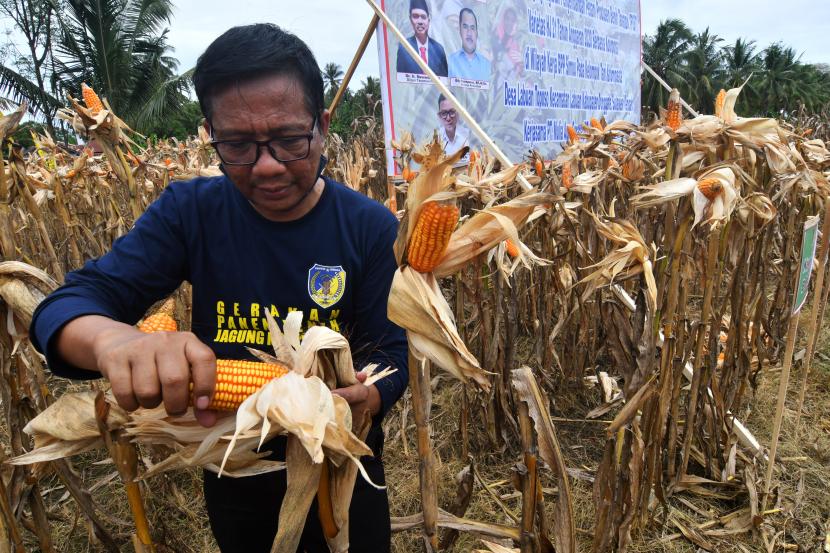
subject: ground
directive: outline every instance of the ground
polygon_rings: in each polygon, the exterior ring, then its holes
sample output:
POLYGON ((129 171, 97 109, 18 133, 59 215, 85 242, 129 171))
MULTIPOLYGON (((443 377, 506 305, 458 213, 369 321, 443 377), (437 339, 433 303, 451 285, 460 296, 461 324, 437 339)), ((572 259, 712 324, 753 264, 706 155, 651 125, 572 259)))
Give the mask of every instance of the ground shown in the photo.
MULTIPOLYGON (((775 550, 821 551, 830 520, 830 435, 830 333, 830 325, 825 324, 810 378, 802 423, 797 430, 793 423, 801 363, 794 364, 778 455, 778 499, 767 518, 770 537, 781 531, 775 550)), ((151 479, 144 489, 153 532, 162 552, 216 553, 201 499, 199 471, 183 471, 151 479)), ((411 411, 401 404, 388 416, 385 461, 393 517, 418 512, 418 459, 415 446, 415 429, 411 411), (408 414, 404 425, 401 416, 405 410, 408 414)), ((470 429, 477 472, 495 494, 490 494, 477 482, 467 518, 511 525, 508 513, 520 514, 520 499, 509 480, 519 452, 490 450, 480 444, 478 431, 470 429)), ((461 458, 458 424, 460 386, 442 377, 436 380, 432 421, 438 464, 441 506, 448 508, 455 496, 455 476, 468 462, 461 458)), ((100 452, 72 459, 101 509, 103 518, 120 543, 127 544, 132 525, 124 491, 109 460, 100 452)), ((41 491, 52 514, 50 522, 56 550, 69 552, 104 551, 100 546, 90 542, 90 531, 54 475, 41 480, 41 491)), ((591 473, 596 467, 604 441, 604 424, 584 421, 584 413, 558 412, 554 401, 557 432, 568 466, 591 473)), ((748 409, 740 417, 765 447, 769 444, 780 370, 773 368, 763 376, 748 409)), ((634 536, 631 552, 697 552, 697 547, 678 534, 676 527, 655 523, 645 533, 634 536)), ((698 525, 742 506, 679 494, 670 500, 672 512, 688 525, 698 525)), ((592 483, 573 478, 574 509, 581 551, 589 551, 593 532, 592 483)), ((714 541, 717 551, 766 551, 760 536, 748 533, 714 541)), ((393 551, 397 553, 420 551, 418 533, 410 531, 394 535, 393 551)), ((481 544, 476 537, 468 534, 459 537, 452 551, 467 551, 481 544)), ((554 484, 547 473, 543 480, 549 507, 555 500, 554 484)), ((29 532, 24 532, 29 550, 38 551, 36 541, 29 532)), ((763 464, 757 470, 762 479, 763 464)), ((809 318, 804 315, 802 329, 809 318)))

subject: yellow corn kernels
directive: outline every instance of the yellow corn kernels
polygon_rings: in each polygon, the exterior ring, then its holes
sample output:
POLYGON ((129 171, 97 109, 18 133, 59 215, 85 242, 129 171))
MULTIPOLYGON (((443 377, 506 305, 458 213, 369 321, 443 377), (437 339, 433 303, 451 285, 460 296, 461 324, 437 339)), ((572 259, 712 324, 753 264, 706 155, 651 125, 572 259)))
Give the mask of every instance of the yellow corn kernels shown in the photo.
POLYGON ((674 131, 678 130, 682 122, 682 110, 679 93, 677 89, 673 89, 670 95, 665 118, 667 126, 674 131))
POLYGON ((166 331, 173 332, 177 331, 177 323, 170 314, 162 312, 158 312, 146 318, 138 324, 138 329, 146 333, 161 332, 166 331))
POLYGON ((515 258, 519 256, 519 251, 518 247, 514 242, 509 239, 505 240, 505 248, 507 253, 510 257, 515 258))
POLYGON ((576 131, 572 125, 567 125, 566 129, 569 139, 569 143, 572 144, 576 143, 578 140, 578 136, 576 131))
MULTIPOLYGON (((216 363, 216 378, 214 395, 208 409, 226 411, 236 411, 241 403, 265 384, 274 378, 278 378, 288 373, 288 368, 282 364, 257 362, 253 361, 218 359, 216 363)), ((177 323, 171 314, 173 307, 172 301, 168 301, 160 311, 146 318, 138 325, 138 329, 147 333, 166 331, 177 331, 177 323)), ((191 406, 194 400, 191 396, 191 406)))
POLYGON ((459 209, 454 205, 440 204, 431 200, 423 205, 410 240, 407 258, 409 265, 417 271, 425 273, 430 272, 437 266, 446 249, 459 218, 459 209))
POLYGON ((562 167, 562 184, 567 191, 572 187, 573 183, 573 178, 570 163, 565 163, 562 167))
POLYGON ((85 83, 82 83, 82 96, 87 108, 93 113, 97 113, 104 108, 103 104, 94 90, 85 83))
POLYGON ((221 359, 216 361, 217 368, 215 390, 209 409, 225 411, 236 411, 243 401, 273 379, 285 376, 288 372, 288 368, 281 364, 239 360, 231 360, 221 359))
POLYGON ((710 201, 715 199, 720 194, 723 189, 722 183, 717 178, 704 178, 698 182, 697 187, 700 192, 710 201))
POLYGON ((726 91, 723 89, 721 89, 716 97, 714 109, 716 117, 723 117, 723 109, 725 101, 726 91))

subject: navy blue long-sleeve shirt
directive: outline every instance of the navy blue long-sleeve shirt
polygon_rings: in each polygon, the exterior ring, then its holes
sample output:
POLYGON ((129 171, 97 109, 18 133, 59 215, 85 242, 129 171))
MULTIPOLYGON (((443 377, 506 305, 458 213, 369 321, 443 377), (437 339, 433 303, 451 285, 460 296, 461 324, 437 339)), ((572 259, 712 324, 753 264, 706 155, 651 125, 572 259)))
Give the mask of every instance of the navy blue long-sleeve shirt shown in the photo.
POLYGON ((384 206, 328 178, 316 207, 299 220, 277 223, 261 217, 226 176, 171 183, 135 224, 133 229, 115 242, 111 251, 66 276, 65 284, 44 300, 34 313, 30 332, 35 347, 46 355, 51 372, 64 377, 86 379, 100 375, 72 366, 55 353, 54 337, 67 322, 82 315, 97 314, 134 325, 153 303, 169 295, 185 280, 192 284, 193 303, 191 331, 221 358, 251 359, 244 346, 272 351, 265 315, 267 309, 280 323, 291 310, 303 311, 303 326, 325 325, 345 335, 349 341, 357 368, 371 362, 399 369, 377 383, 384 415, 404 392, 408 379, 406 334, 387 319, 387 300, 396 265, 392 247, 397 231, 397 220, 384 206))

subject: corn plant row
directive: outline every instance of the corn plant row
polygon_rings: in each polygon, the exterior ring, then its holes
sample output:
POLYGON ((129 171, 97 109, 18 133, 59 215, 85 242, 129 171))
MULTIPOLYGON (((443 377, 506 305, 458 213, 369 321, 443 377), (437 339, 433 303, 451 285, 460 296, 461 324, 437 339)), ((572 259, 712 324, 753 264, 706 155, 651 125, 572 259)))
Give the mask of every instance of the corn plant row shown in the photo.
MULTIPOLYGON (((807 135, 807 129, 770 119, 741 118, 733 110, 740 88, 722 94, 712 114, 684 120, 674 97, 660 120, 646 126, 596 120, 570 132, 561 154, 549 161, 530 151, 526 163, 506 170, 485 151, 470 152, 469 163, 459 164, 460 154, 445 156, 436 142, 419 148, 408 136, 396 145, 407 180, 389 188, 375 169, 384 152, 378 124, 370 119, 352 143, 329 139, 330 172, 337 178, 387 204, 402 220, 396 251, 400 266, 390 303, 390 316, 409 331, 411 347, 411 383, 421 463, 422 514, 399 527, 420 528, 427 550, 439 547, 439 527, 457 528, 512 541, 522 551, 577 551, 568 475, 549 410, 589 418, 612 417, 594 475, 593 551, 626 551, 633 537, 649 525, 668 523, 660 514, 675 493, 727 499, 742 505, 730 524, 748 535, 767 532, 758 491, 765 453, 748 446, 735 429, 765 371, 780 363, 798 267, 801 228, 807 218, 823 212, 830 156, 823 142, 807 135), (496 447, 514 451, 521 469, 522 517, 514 530, 449 515, 438 508, 430 430, 430 371, 442 370, 459 382, 460 453, 477 455, 496 447), (548 471, 559 483, 553 519, 547 521, 540 483, 548 471), (433 220, 444 227, 442 251, 433 251, 418 229, 433 220), (537 189, 523 194, 514 180, 522 173, 537 189), (460 224, 441 219, 460 213, 460 224)), ((36 303, 84 259, 102 255, 171 180, 219 174, 205 133, 188 140, 145 141, 131 132, 103 103, 94 109, 72 99, 63 116, 90 140, 88 148, 73 152, 46 136, 36 136, 36 149, 26 156, 7 140, 22 116, 22 109, 0 119, 3 169, 0 173, 0 310, 6 325, 0 333, 0 367, 6 384, 1 387, 13 456, 25 455, 31 442, 21 429, 54 401, 41 362, 25 336, 36 303)), ((22 551, 21 501, 26 502, 41 550, 53 550, 38 482, 45 465, 15 465, 10 479, 0 479, 0 518, 13 545, 22 551)), ((68 458, 51 462, 108 551, 116 544, 92 499, 76 479, 68 458)), ((176 317, 186 322, 189 303, 186 290, 178 294, 176 317)))

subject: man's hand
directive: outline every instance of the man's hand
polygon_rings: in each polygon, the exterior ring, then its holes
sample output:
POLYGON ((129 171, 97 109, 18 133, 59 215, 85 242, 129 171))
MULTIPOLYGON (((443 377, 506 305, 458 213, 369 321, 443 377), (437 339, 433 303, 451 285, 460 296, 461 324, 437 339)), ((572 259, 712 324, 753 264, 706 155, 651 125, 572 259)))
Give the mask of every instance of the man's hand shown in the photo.
POLYGON ((211 349, 190 332, 163 332, 147 334, 131 326, 93 315, 72 320, 62 330, 58 338, 58 351, 69 362, 83 368, 98 371, 110 381, 113 393, 119 405, 130 412, 140 407, 154 408, 163 402, 166 411, 171 415, 180 415, 186 411, 190 398, 190 383, 193 382, 194 413, 198 422, 204 426, 212 426, 216 419, 216 412, 206 410, 214 391, 216 370, 215 357, 211 349))
POLYGON ((357 421, 362 420, 363 414, 367 410, 372 417, 381 411, 381 402, 380 395, 375 385, 366 386, 362 383, 366 380, 366 374, 362 373, 357 373, 357 378, 360 383, 346 387, 333 390, 332 393, 341 396, 350 404, 352 412, 352 420, 357 421))

